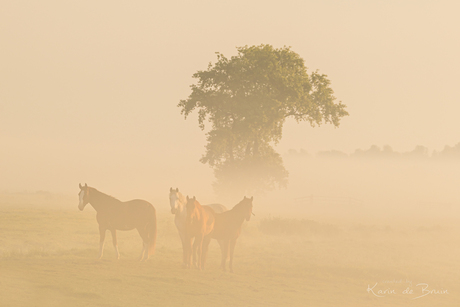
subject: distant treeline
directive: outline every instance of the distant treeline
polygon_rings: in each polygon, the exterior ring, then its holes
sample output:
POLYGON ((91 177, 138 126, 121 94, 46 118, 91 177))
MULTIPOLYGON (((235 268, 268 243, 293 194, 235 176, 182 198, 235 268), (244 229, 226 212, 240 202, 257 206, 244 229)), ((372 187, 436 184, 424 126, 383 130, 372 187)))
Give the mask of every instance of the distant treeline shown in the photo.
MULTIPOLYGON (((356 149, 354 153, 348 154, 338 150, 320 151, 314 156, 321 158, 410 158, 433 159, 442 159, 447 158, 460 159, 460 143, 458 143, 454 146, 446 145, 442 151, 438 151, 434 150, 430 156, 429 150, 427 147, 419 145, 415 147, 412 151, 404 152, 398 152, 393 150, 391 146, 387 145, 383 146, 382 148, 376 145, 372 145, 369 149, 365 150, 361 149, 356 149)), ((287 153, 291 156, 306 157, 313 156, 303 149, 298 150, 294 149, 290 149, 287 153)))

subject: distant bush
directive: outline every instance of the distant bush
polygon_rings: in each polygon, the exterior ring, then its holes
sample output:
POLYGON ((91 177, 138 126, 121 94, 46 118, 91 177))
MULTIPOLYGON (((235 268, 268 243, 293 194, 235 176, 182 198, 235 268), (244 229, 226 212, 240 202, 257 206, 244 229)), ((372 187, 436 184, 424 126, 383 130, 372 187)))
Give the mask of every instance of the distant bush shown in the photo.
POLYGON ((307 234, 328 235, 337 234, 339 230, 335 226, 323 224, 310 220, 300 219, 292 219, 276 217, 269 217, 261 220, 259 226, 262 233, 270 235, 303 235, 307 234))
POLYGON ((332 150, 328 151, 321 151, 317 153, 317 157, 324 158, 348 158, 348 156, 347 154, 340 151, 335 150, 332 150))

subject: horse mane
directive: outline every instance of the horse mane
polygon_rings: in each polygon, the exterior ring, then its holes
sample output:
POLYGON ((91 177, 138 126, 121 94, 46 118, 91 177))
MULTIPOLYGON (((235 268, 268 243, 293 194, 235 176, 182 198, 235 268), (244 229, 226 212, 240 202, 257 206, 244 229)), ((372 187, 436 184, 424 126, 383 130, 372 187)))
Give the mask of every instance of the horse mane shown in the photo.
POLYGON ((198 205, 199 207, 203 207, 200 202, 197 201, 199 200, 195 200, 195 205, 198 205))
POLYGON ((250 199, 245 198, 245 199, 242 200, 231 209, 228 211, 235 211, 242 210, 243 207, 244 209, 244 205, 246 205, 250 199))
POLYGON ((94 189, 96 188, 89 187, 90 191, 90 197, 93 197, 97 199, 98 201, 106 203, 120 203, 121 201, 116 198, 112 196, 99 191, 100 190, 94 189))
MULTIPOLYGON (((205 208, 199 203, 199 202, 196 198, 193 202, 194 209, 199 212, 200 212, 202 211, 200 210, 205 208)), ((186 210, 188 210, 187 208, 188 202, 186 202, 185 205, 186 210)), ((189 198, 189 202, 190 201, 194 199, 189 198)), ((189 214, 188 212, 187 214, 189 214)), ((202 213, 198 213, 200 214, 202 213)))
POLYGON ((185 206, 187 202, 186 198, 184 196, 181 192, 177 191, 178 195, 179 202, 185 206))
POLYGON ((202 206, 198 200, 196 198, 194 201, 195 208, 201 208, 202 206))

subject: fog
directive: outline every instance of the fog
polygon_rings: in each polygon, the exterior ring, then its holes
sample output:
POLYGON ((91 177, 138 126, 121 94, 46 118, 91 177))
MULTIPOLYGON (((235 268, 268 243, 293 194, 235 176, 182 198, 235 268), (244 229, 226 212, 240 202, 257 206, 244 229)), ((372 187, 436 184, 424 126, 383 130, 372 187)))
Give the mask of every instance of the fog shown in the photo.
MULTIPOLYGON (((452 301, 439 299, 446 306, 455 302, 459 283, 450 272, 458 270, 454 256, 459 251, 451 239, 458 240, 460 154, 455 146, 460 142, 458 91, 460 80, 460 22, 457 16, 460 8, 458 1, 277 1, 174 1, 170 2, 48 1, 32 2, 3 1, 0 16, 0 203, 2 224, 0 262, 10 290, 11 307, 33 302, 49 307, 51 298, 57 304, 71 297, 76 305, 95 299, 105 300, 114 290, 97 287, 120 285, 119 276, 131 276, 134 284, 146 294, 144 268, 125 261, 110 275, 104 275, 113 262, 98 262, 95 283, 85 284, 79 272, 91 273, 98 240, 97 225, 92 208, 77 213, 79 183, 86 184, 121 200, 146 199, 159 211, 160 230, 156 264, 149 266, 149 274, 166 276, 164 280, 148 280, 168 291, 175 285, 195 282, 212 288, 214 279, 236 291, 249 291, 243 304, 228 291, 224 296, 234 304, 266 306, 269 293, 275 305, 283 302, 283 295, 292 295, 291 305, 302 305, 307 298, 317 305, 331 293, 330 286, 343 291, 328 303, 349 302, 350 306, 388 304, 365 291, 370 282, 406 277, 449 289, 452 301), (350 115, 342 119, 338 129, 329 124, 316 127, 286 119, 282 140, 273 146, 282 157, 289 176, 287 188, 244 196, 238 193, 226 198, 213 192, 214 170, 198 161, 205 152, 207 125, 203 132, 199 127, 196 113, 185 119, 176 104, 189 96, 194 73, 217 61, 215 51, 230 57, 237 53, 235 46, 270 44, 277 48, 289 46, 304 59, 309 73, 316 70, 328 76, 335 96, 346 105, 350 115), (210 253, 210 272, 205 276, 179 270, 181 247, 169 208, 168 190, 176 187, 185 195, 195 196, 202 204, 221 203, 230 208, 245 196, 254 196, 254 220, 244 224, 240 253, 241 276, 217 275, 218 248, 210 253), (337 238, 321 232, 289 237, 264 234, 261 222, 275 218, 302 221, 337 231, 337 238), (68 277, 46 273, 66 270, 77 279, 75 287, 68 277), (28 289, 38 297, 23 296, 20 289, 28 289), (302 284, 301 289, 280 290, 293 284, 302 284), (32 277, 21 268, 25 259, 32 277), (423 265, 441 263, 436 270, 423 265), (250 288, 261 280, 267 281, 258 288, 250 288), (344 287, 343 276, 352 280, 344 287), (415 255, 422 254, 424 258, 416 261, 415 255), (374 237, 364 237, 370 229, 374 237)), ((121 235, 122 255, 130 260, 139 247, 137 233, 121 235)), ((220 302, 219 289, 205 302, 220 302)), ((126 295, 121 302, 143 305, 126 295)), ((406 304, 400 297, 390 302, 393 306, 406 304)), ((188 297, 178 297, 174 304, 182 305, 188 297)), ((436 305, 434 300, 423 302, 428 306, 436 305)), ((199 306, 199 298, 188 303, 199 306)))
POLYGON ((295 204, 292 209, 304 206, 303 212, 322 212, 322 214, 361 218, 366 216, 379 217, 409 218, 413 217, 452 216, 453 211, 458 214, 459 196, 457 189, 458 176, 460 164, 457 159, 424 156, 414 157, 395 154, 391 155, 364 155, 352 154, 348 156, 344 154, 332 156, 324 155, 310 156, 294 151, 287 155, 286 163, 291 172, 290 177, 290 184, 286 194, 279 192, 279 200, 289 197, 295 204))
POLYGON ((172 185, 180 185, 185 189, 196 190, 194 177, 204 178, 204 192, 212 180, 212 171, 197 161, 204 152, 205 132, 199 129, 195 117, 184 120, 176 104, 190 94, 189 86, 193 83, 192 74, 216 60, 215 51, 230 56, 236 53, 235 47, 268 43, 278 47, 286 45, 303 57, 310 72, 318 69, 330 78, 336 97, 346 105, 350 114, 337 130, 327 125, 315 128, 289 120, 285 123, 283 138, 276 150, 285 155, 289 149, 303 148, 311 153, 333 149, 351 153, 358 148, 389 144, 397 151, 410 151, 417 145, 427 146, 431 150, 442 150, 445 145, 453 146, 458 142, 457 91, 459 65, 458 22, 454 14, 459 5, 455 2, 443 1, 435 3, 429 1, 397 3, 286 2, 282 4, 252 1, 227 5, 207 1, 154 4, 144 1, 135 5, 105 2, 64 3, 46 1, 35 4, 5 3, 0 22, 2 45, 0 52, 2 90, 0 94, 1 189, 7 191, 40 190, 73 193, 77 182, 84 181, 125 197, 140 195, 147 197, 172 185))

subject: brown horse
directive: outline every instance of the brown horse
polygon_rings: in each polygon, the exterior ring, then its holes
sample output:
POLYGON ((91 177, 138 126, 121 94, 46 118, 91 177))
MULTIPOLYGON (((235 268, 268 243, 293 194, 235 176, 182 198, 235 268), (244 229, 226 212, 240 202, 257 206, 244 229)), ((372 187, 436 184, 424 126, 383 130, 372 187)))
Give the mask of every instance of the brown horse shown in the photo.
MULTIPOLYGON (((233 272, 233 256, 237 238, 239 237, 244 220, 249 221, 251 217, 253 206, 253 197, 249 198, 243 197, 245 198, 231 209, 225 212, 215 214, 215 220, 213 229, 211 233, 205 237, 203 244, 203 251, 206 253, 209 244, 212 238, 224 241, 221 246, 222 256, 221 266, 224 271, 226 270, 226 261, 228 256, 230 256, 229 266, 230 272, 233 272)), ((205 253, 202 259, 206 259, 206 255, 205 253)))
POLYGON ((199 270, 203 269, 202 263, 204 263, 204 259, 202 259, 202 246, 204 237, 212 231, 214 224, 214 213, 213 209, 209 207, 201 206, 194 196, 192 199, 187 196, 186 211, 187 212, 185 229, 186 241, 185 248, 186 246, 186 267, 190 267, 192 263, 192 250, 196 252, 196 263, 199 270), (192 248, 193 237, 195 239, 192 248))
MULTIPOLYGON (((180 238, 182 243, 183 251, 183 266, 187 268, 187 262, 186 253, 187 247, 185 231, 186 219, 187 214, 186 207, 187 202, 185 196, 180 192, 178 188, 174 189, 171 186, 169 194, 171 213, 175 215, 174 221, 179 233, 180 238)), ((204 205, 203 208, 209 207, 216 213, 227 211, 226 207, 220 204, 212 204, 208 205, 204 205)), ((192 251, 193 260, 193 264, 197 267, 196 260, 196 251, 192 251)), ((217 241, 221 246, 222 241, 217 241)))
POLYGON ((117 243, 116 230, 128 230, 137 229, 143 241, 143 249, 139 260, 147 260, 154 252, 156 241, 157 230, 156 211, 152 204, 144 200, 139 199, 123 202, 113 197, 103 193, 94 188, 79 184, 80 189, 79 198, 79 204, 78 208, 82 211, 88 202, 96 210, 97 214, 96 218, 99 225, 100 239, 100 247, 99 260, 103 255, 103 250, 106 230, 110 230, 112 234, 113 243, 118 260, 120 256, 117 243))

